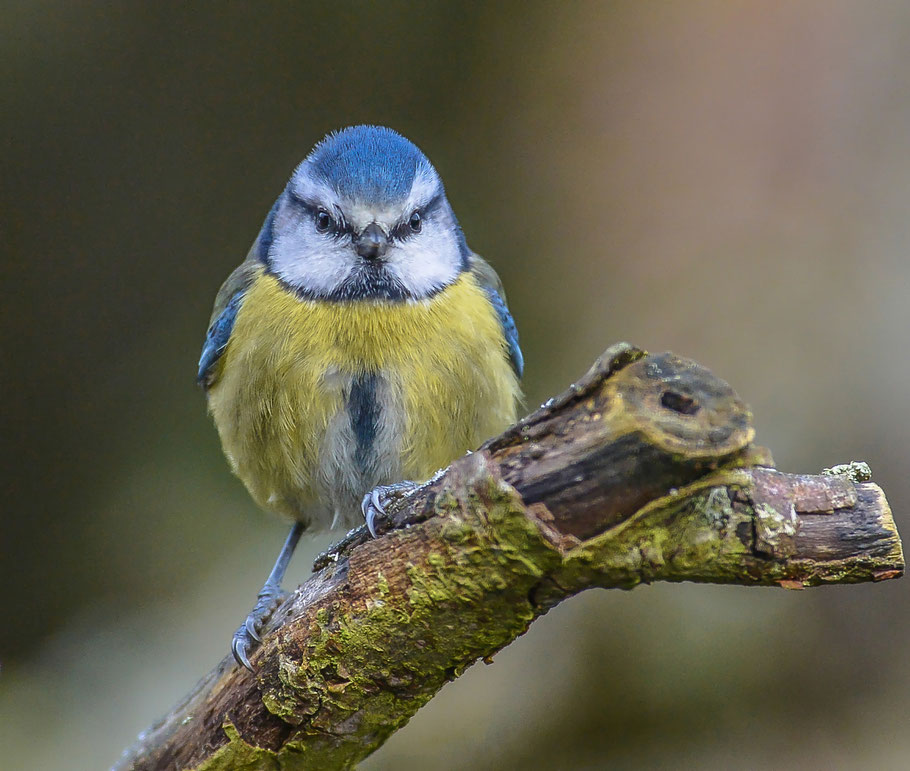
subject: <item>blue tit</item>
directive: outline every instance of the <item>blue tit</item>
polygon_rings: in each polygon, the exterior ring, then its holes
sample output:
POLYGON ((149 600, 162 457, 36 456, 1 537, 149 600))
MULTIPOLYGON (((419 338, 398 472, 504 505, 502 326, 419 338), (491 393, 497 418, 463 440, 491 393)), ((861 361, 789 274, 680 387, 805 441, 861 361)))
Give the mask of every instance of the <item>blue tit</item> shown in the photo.
POLYGON ((385 491, 404 480, 422 480, 514 422, 524 360, 499 277, 489 264, 469 249, 435 168, 414 144, 389 128, 356 125, 325 137, 297 168, 271 209, 245 261, 230 275, 218 293, 197 371, 229 464, 259 505, 295 522, 252 613, 235 635, 232 647, 236 660, 249 668, 248 654, 258 641, 262 626, 284 595, 280 586, 288 562, 303 530, 352 525, 366 512, 371 529, 385 491))

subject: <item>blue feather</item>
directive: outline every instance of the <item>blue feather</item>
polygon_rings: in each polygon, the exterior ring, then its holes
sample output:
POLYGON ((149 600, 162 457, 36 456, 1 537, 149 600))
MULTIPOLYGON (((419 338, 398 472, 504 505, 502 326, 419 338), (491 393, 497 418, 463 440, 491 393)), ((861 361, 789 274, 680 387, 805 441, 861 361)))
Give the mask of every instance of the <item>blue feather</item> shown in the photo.
POLYGON ((523 355, 520 348, 517 328, 506 304, 495 288, 487 286, 486 291, 489 298, 498 315, 504 336, 508 346, 512 367, 520 379, 523 374, 524 364, 523 355))
POLYGON ((342 196, 361 202, 384 204, 400 202, 407 196, 418 170, 437 174, 426 156, 410 141, 393 130, 383 127, 362 125, 348 128, 330 135, 317 145, 307 159, 316 174, 329 184, 342 196))
POLYGON ((197 383, 204 386, 208 386, 215 366, 228 344, 238 309, 243 296, 243 292, 236 292, 222 312, 209 328, 204 343, 198 366, 197 383))
POLYGON ((280 204, 280 196, 274 203, 267 216, 259 235, 258 242, 257 256, 261 262, 268 264, 269 258, 269 253, 274 237, 274 220, 280 204))

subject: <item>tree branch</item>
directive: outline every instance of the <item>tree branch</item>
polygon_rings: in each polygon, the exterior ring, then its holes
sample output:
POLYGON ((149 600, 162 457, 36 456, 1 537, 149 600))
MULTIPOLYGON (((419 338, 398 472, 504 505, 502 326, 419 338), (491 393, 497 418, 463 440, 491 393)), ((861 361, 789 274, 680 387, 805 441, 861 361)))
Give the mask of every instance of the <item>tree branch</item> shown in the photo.
POLYGON ((317 561, 319 569, 277 613, 255 658, 255 676, 225 658, 172 712, 139 737, 115 769, 349 768, 378 748, 447 682, 480 658, 487 659, 529 628, 530 622, 564 599, 592 586, 627 588, 653 580, 772 585, 788 588, 896 578, 904 569, 900 542, 885 496, 856 463, 824 475, 791 475, 772 470, 769 452, 754 445, 750 413, 728 385, 692 362, 666 354, 651 356, 623 343, 608 350, 578 383, 389 509, 397 528, 372 541, 359 528, 344 541, 342 553, 317 561))

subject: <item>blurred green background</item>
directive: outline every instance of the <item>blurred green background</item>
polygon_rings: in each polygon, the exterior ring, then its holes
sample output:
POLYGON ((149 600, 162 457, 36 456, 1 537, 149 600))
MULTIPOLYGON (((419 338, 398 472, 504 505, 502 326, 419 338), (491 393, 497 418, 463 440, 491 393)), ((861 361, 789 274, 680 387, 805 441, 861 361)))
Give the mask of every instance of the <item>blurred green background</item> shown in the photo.
MULTIPOLYGON (((285 535, 285 525, 258 512, 222 457, 193 375, 214 292, 245 252, 294 165, 326 131, 361 121, 391 125, 418 143, 438 167, 471 245, 501 271, 523 339, 529 407, 566 386, 609 344, 619 339, 692 357, 730 381, 753 407, 759 435, 784 470, 808 472, 856 458, 869 461, 907 535, 910 506, 907 331, 910 326, 910 4, 899 2, 501 3, 123 4, 36 0, 2 3, 0 209, 2 378, 0 561, 0 766, 11 769, 103 769, 226 651, 285 535)), ((585 594, 557 608, 501 654, 449 686, 366 763, 366 769, 850 769, 910 767, 909 583, 797 591, 685 585, 585 594)), ((303 580, 312 555, 330 540, 325 534, 303 544, 289 578, 303 580)))

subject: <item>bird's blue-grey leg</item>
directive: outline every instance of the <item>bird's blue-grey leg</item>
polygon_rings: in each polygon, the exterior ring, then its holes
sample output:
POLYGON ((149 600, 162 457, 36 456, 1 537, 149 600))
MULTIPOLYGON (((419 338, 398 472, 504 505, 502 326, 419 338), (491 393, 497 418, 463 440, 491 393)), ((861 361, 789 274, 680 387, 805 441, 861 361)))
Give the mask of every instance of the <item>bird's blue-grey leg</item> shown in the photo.
POLYGON ((420 486, 417 482, 409 481, 403 481, 394 484, 378 486, 365 495, 361 504, 361 509, 368 529, 373 538, 377 538, 377 526, 381 523, 386 523, 386 507, 393 499, 405 496, 420 486))
POLYGON ((253 672, 249 659, 249 654, 261 640, 260 633, 262 628, 274 611, 286 597, 287 593, 281 587, 286 570, 304 528, 303 522, 295 522, 267 579, 257 597, 257 603, 245 621, 234 634, 232 644, 232 651, 236 661, 253 672))

